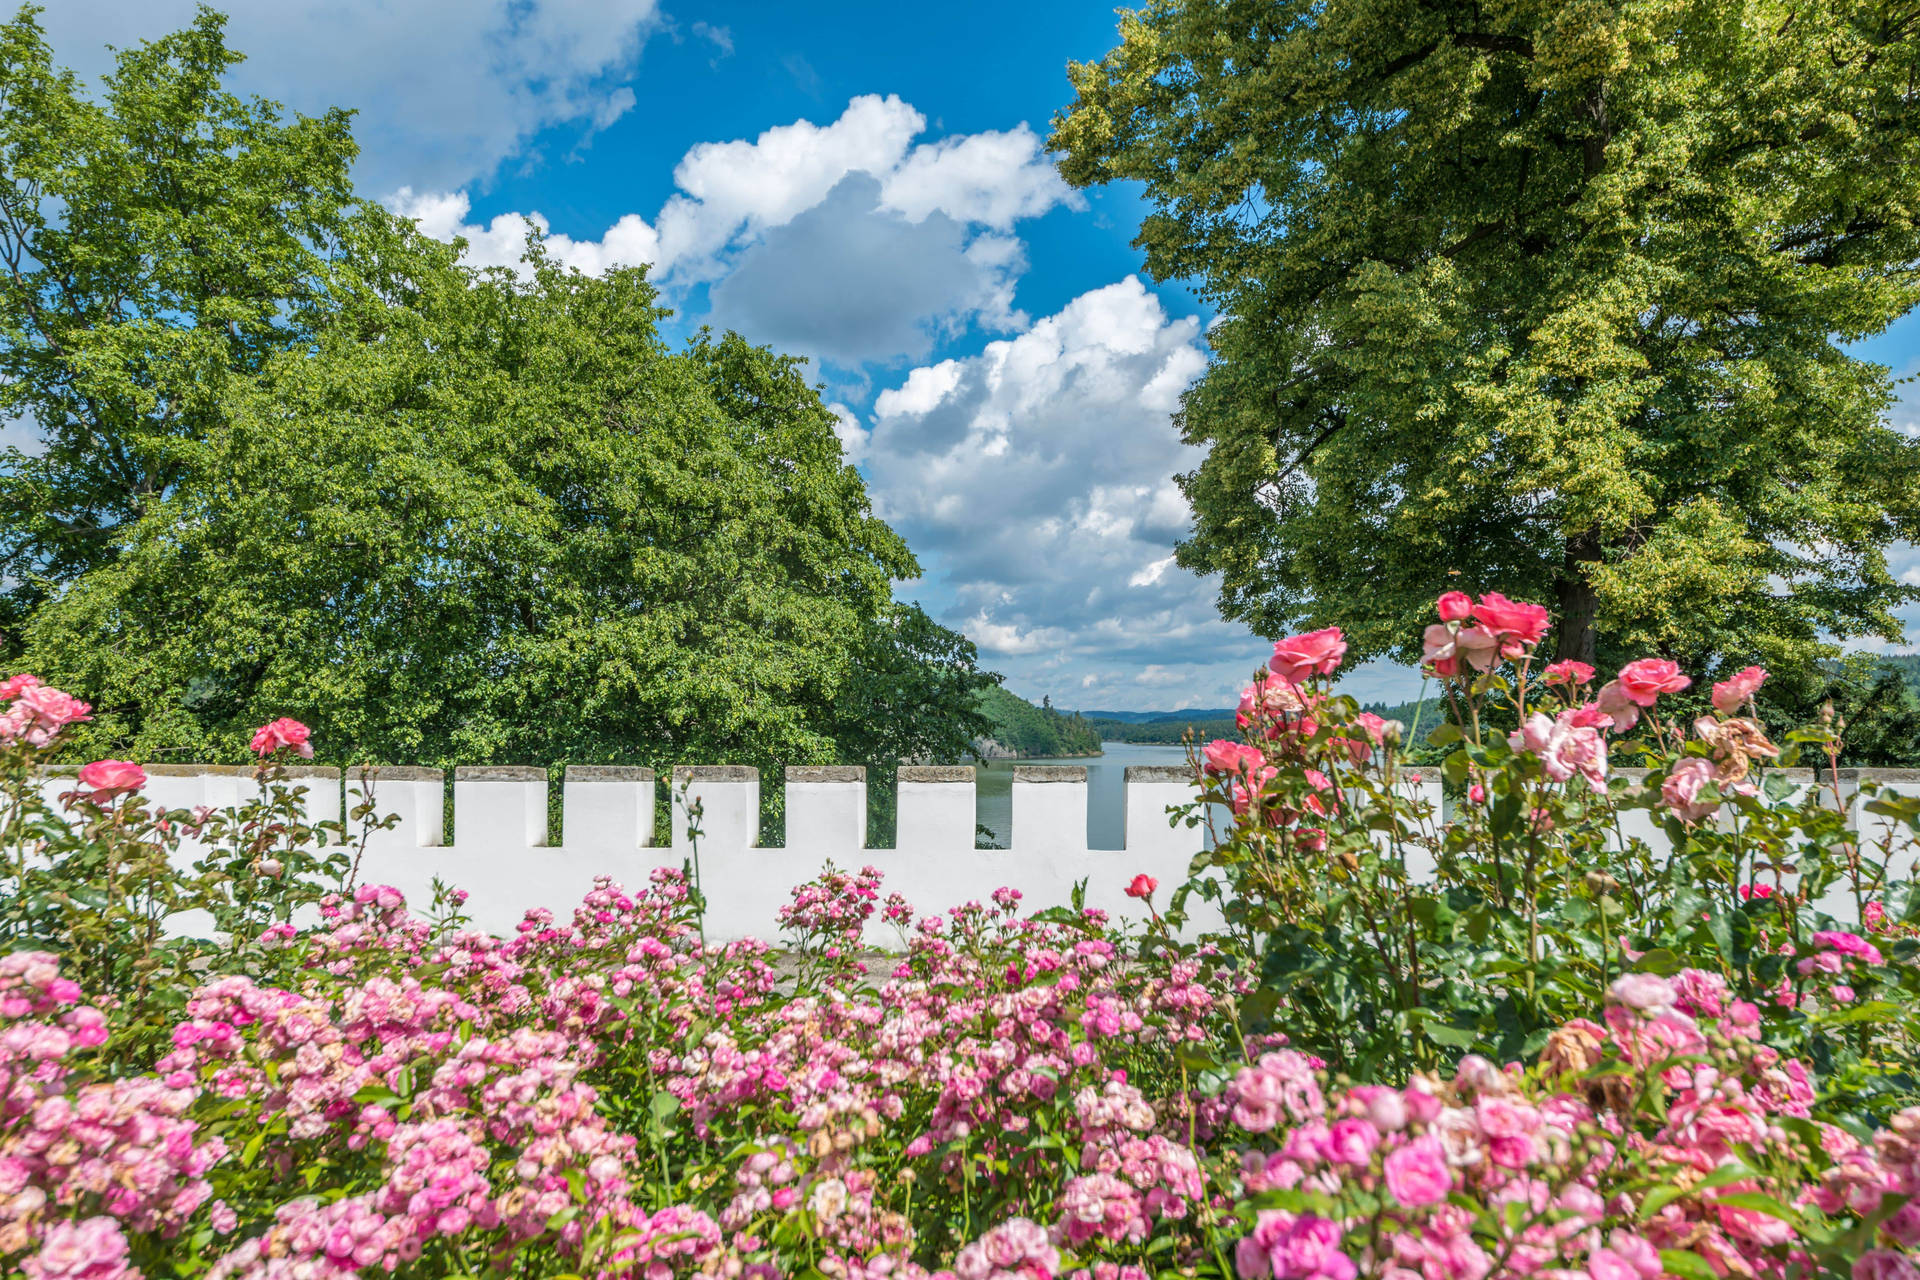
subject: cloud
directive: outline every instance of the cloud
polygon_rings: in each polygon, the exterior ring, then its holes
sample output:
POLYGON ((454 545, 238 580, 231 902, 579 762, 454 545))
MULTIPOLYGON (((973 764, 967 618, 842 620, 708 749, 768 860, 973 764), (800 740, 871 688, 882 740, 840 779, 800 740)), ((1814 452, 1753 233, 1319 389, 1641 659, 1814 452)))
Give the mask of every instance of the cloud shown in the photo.
POLYGON ((957 333, 972 324, 996 333, 1024 328, 1027 317, 1012 307, 1013 286, 1025 262, 1016 242, 1009 253, 1002 238, 988 235, 970 241, 965 226, 938 212, 916 223, 877 206, 879 182, 864 173, 843 178, 824 201, 768 233, 739 256, 731 272, 710 290, 712 321, 783 349, 845 366, 927 354, 936 336, 957 333))
MULTIPOLYGON (((862 95, 825 126, 804 119, 765 130, 757 138, 700 143, 687 151, 673 171, 676 188, 651 221, 629 213, 596 241, 553 235, 548 244, 561 260, 589 272, 644 261, 670 290, 708 283, 713 320, 762 341, 846 367, 924 356, 936 340, 976 328, 989 333, 1018 332, 1028 320, 1014 305, 1015 286, 1026 265, 1024 244, 1009 232, 1018 221, 1084 202, 1061 180, 1029 126, 915 143, 926 128, 925 116, 897 96, 862 95)), ((549 225, 538 212, 500 214, 482 226, 467 222, 472 204, 466 194, 405 187, 387 200, 437 238, 465 237, 470 261, 487 266, 514 264, 530 227, 549 225)))
MULTIPOLYGON (((584 135, 605 127, 634 107, 634 94, 624 83, 635 70, 644 40, 660 23, 656 0, 277 0, 229 6, 227 43, 248 56, 230 78, 236 92, 265 96, 311 116, 336 105, 358 109, 353 128, 363 154, 355 176, 363 190, 391 191, 406 183, 440 192, 486 179, 544 128, 576 124, 584 135)), ((57 0, 41 17, 58 59, 94 81, 113 64, 105 42, 127 47, 190 24, 195 0, 57 0)))
POLYGON ((1083 294, 1015 337, 990 342, 979 354, 914 368, 876 397, 861 463, 879 512, 904 534, 924 563, 923 602, 978 643, 988 664, 1007 673, 1016 692, 1090 704, 1096 688, 1116 706, 1167 707, 1227 704, 1267 652, 1264 643, 1217 617, 1213 584, 1175 566, 1170 553, 1191 517, 1171 477, 1197 464, 1199 451, 1180 442, 1169 416, 1178 394, 1206 366, 1197 321, 1171 317, 1137 278, 1083 294))

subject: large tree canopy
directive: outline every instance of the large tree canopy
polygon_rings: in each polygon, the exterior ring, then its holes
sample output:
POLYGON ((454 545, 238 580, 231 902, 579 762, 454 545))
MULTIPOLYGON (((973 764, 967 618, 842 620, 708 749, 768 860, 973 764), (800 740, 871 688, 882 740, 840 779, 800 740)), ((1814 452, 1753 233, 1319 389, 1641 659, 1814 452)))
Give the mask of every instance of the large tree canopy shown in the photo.
MULTIPOLYGON (((205 760, 243 753, 249 727, 282 713, 308 721, 326 758, 398 762, 891 763, 903 757, 961 758, 983 725, 973 695, 985 682, 970 643, 892 598, 891 582, 920 572, 904 542, 876 516, 802 364, 727 334, 669 349, 657 331, 664 313, 643 268, 590 277, 558 266, 534 239, 519 270, 475 271, 405 221, 332 189, 317 194, 250 151, 291 145, 271 106, 228 103, 214 73, 232 62, 212 18, 189 33, 124 55, 106 103, 88 117, 103 140, 125 133, 130 106, 163 99, 182 123, 241 110, 260 130, 175 158, 174 187, 202 193, 207 218, 181 216, 179 236, 123 226, 135 247, 118 256, 80 251, 109 307, 56 341, 39 318, 67 289, 59 266, 1 298, 0 385, 40 426, 47 450, 0 459, 0 483, 17 513, 7 535, 23 663, 97 704, 72 750, 205 760), (149 280, 197 281, 208 235, 240 262, 233 279, 204 285, 204 314, 149 280), (274 219, 307 201, 299 226, 274 219)), ((12 137, 52 134, 74 100, 22 18, 6 29, 14 62, 0 68, 0 91, 25 80, 61 90, 9 101, 12 137)), ((39 198, 45 243, 98 222, 89 183, 39 189, 15 164, 6 185, 39 198)))
POLYGON ((1697 663, 1751 659, 1810 673, 1824 634, 1900 636, 1892 608, 1917 594, 1888 573, 1885 546, 1920 531, 1920 444, 1885 426, 1889 371, 1848 356, 1839 344, 1878 332, 1920 299, 1920 8, 1871 0, 1816 5, 1728 0, 1157 0, 1122 21, 1122 43, 1098 63, 1070 69, 1079 98, 1054 124, 1070 181, 1144 180, 1153 209, 1137 240, 1155 277, 1190 279, 1220 311, 1211 369, 1186 397, 1179 426, 1207 457, 1183 482, 1196 516, 1180 562, 1223 575, 1222 610, 1265 631, 1339 621, 1364 655, 1407 650, 1440 588, 1497 589, 1555 603, 1564 657, 1656 650, 1697 663))

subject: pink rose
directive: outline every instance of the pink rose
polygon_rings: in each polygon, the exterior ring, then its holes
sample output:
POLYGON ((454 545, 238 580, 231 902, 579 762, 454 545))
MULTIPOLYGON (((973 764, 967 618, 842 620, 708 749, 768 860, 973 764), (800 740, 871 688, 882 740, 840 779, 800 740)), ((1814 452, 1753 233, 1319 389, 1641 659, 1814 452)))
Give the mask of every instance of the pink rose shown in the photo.
POLYGON ((1335 1123, 1329 1131, 1324 1146, 1325 1155, 1330 1160, 1360 1168, 1368 1165, 1374 1150, 1380 1142, 1380 1134, 1369 1120, 1360 1118, 1348 1118, 1335 1123))
POLYGON ((1616 732, 1624 732, 1636 725, 1641 709, 1628 694, 1620 681, 1616 679, 1602 686, 1598 692, 1593 706, 1601 713, 1607 716, 1616 732))
POLYGON ((1453 1183, 1441 1142, 1433 1136, 1423 1136, 1397 1149, 1387 1156, 1384 1168, 1388 1189, 1399 1203, 1410 1208, 1442 1203, 1451 1190, 1453 1183))
POLYGON ((1467 660, 1476 670, 1488 671, 1498 664, 1503 653, 1501 641, 1497 634, 1482 626, 1470 626, 1462 629, 1457 635, 1455 641, 1459 655, 1467 660))
POLYGON ((21 672, 0 682, 0 700, 11 700, 23 692, 42 683, 38 677, 29 673, 21 672))
POLYGON ((288 717, 281 717, 259 728, 251 739, 251 748, 257 755, 268 756, 282 748, 292 748, 303 758, 312 758, 313 751, 309 741, 311 731, 303 724, 288 717))
POLYGON ((1431 624, 1424 630, 1422 663, 1429 666, 1437 676, 1448 677, 1458 674, 1458 649, 1455 631, 1444 624, 1431 624))
POLYGON ((1712 814, 1719 807, 1717 802, 1700 800, 1700 793, 1713 780, 1714 770, 1710 761, 1700 757, 1686 757, 1674 766, 1661 788, 1662 802, 1686 824, 1693 825, 1712 814))
POLYGON ((1543 606, 1511 600, 1499 593, 1489 593, 1480 597, 1473 610, 1475 621, 1501 641, 1503 656, 1516 657, 1539 642, 1545 636, 1551 616, 1543 606))
POLYGON ((1572 660, 1564 660, 1549 665, 1543 674, 1546 683, 1565 685, 1571 687, 1581 686, 1591 682, 1595 673, 1594 668, 1587 664, 1572 660))
POLYGON ((1343 1250, 1344 1231, 1338 1223, 1306 1213, 1296 1220, 1270 1252, 1273 1274, 1295 1280, 1354 1280, 1358 1268, 1343 1250))
POLYGON ((1904 1254, 1885 1249, 1875 1249, 1861 1255, 1854 1263, 1851 1270, 1852 1280, 1920 1280, 1920 1269, 1904 1254))
POLYGON ((1248 745, 1225 739, 1217 739, 1208 743, 1201 753, 1204 766, 1209 772, 1235 774, 1244 773, 1265 764, 1264 757, 1258 749, 1248 745))
POLYGON ((1617 682, 1627 699, 1642 708, 1652 707, 1659 694, 1680 692, 1691 686, 1691 680, 1681 672, 1677 664, 1669 659, 1647 658, 1627 664, 1619 673, 1617 682))
POLYGON ((1711 695, 1713 707, 1724 713, 1731 713, 1754 696, 1756 691, 1768 676, 1766 670, 1758 666, 1749 666, 1727 680, 1715 683, 1711 695))
POLYGON ((1465 593, 1458 591, 1449 591, 1441 595, 1436 602, 1437 612, 1442 621, 1450 623, 1464 621, 1471 612, 1471 600, 1465 593))
POLYGON ((1149 900, 1157 889, 1157 879, 1142 873, 1136 875, 1129 884, 1125 891, 1128 896, 1143 900, 1149 900))
POLYGON ((110 800, 120 794, 137 791, 145 785, 147 778, 143 768, 134 762, 108 759, 92 762, 79 770, 79 782, 92 790, 84 797, 95 804, 110 800))
POLYGON ((1338 668, 1348 648, 1338 627, 1331 627, 1322 630, 1285 638, 1275 643, 1274 651, 1268 667, 1288 683, 1299 684, 1313 674, 1330 675, 1338 668))

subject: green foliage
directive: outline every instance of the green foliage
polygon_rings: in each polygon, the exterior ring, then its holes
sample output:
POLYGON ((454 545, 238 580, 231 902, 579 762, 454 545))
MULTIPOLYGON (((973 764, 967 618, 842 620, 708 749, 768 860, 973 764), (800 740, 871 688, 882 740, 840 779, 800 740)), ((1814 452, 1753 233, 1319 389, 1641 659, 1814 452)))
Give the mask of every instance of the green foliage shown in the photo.
POLYGON ((0 414, 36 424, 46 449, 32 458, 10 449, 0 455, 0 657, 18 650, 17 622, 66 583, 114 560, 127 527, 181 482, 186 462, 181 453, 222 421, 221 397, 234 381, 258 373, 275 355, 307 343, 328 304, 330 259, 356 210, 348 173, 356 154, 345 111, 284 120, 274 105, 225 93, 220 79, 241 58, 223 44, 223 18, 203 8, 190 28, 122 52, 99 100, 88 96, 70 72, 57 70, 31 8, 0 29, 0 296, 0 414))
POLYGON ((9 581, 13 660, 94 696, 96 719, 66 742, 72 756, 239 760, 252 727, 284 713, 307 722, 331 759, 398 762, 873 763, 960 756, 983 725, 972 700, 986 678, 969 643, 891 596, 890 581, 918 576, 915 558, 872 509, 803 364, 725 334, 666 349, 657 292, 639 268, 590 277, 559 267, 534 239, 518 271, 476 271, 405 222, 349 196, 346 115, 282 125, 270 104, 241 104, 218 87, 232 61, 213 14, 188 31, 123 54, 106 101, 90 106, 52 65, 29 13, 0 31, 0 90, 7 94, 0 200, 13 201, 7 254, 42 264, 0 290, 0 407, 34 417, 49 448, 0 458, 0 580, 9 581))
POLYGON ((1187 394, 1179 425, 1208 455, 1182 482, 1197 517, 1181 563, 1222 577, 1222 610, 1266 633, 1339 621, 1360 655, 1416 656, 1419 624, 1441 588, 1490 589, 1553 599, 1562 623, 1561 655, 1615 663, 1653 650, 1700 670, 1752 661, 1809 680, 1830 636, 1901 635, 1893 607, 1916 596, 1887 571, 1886 544, 1920 533, 1920 445, 1881 423, 1892 393, 1887 369, 1848 357, 1840 344, 1881 331, 1920 299, 1918 25, 1884 0, 1817 6, 1641 0, 1616 4, 1196 0, 1155 0, 1122 20, 1122 43, 1099 62, 1070 68, 1078 100, 1054 122, 1065 175, 1078 185, 1140 180, 1153 207, 1137 240, 1155 277, 1190 281, 1221 313, 1210 372, 1187 394))
POLYGON ((1066 716, 1051 707, 1034 706, 996 684, 978 691, 976 704, 988 727, 987 736, 1021 757, 1065 757, 1101 754, 1100 733, 1076 712, 1066 716))

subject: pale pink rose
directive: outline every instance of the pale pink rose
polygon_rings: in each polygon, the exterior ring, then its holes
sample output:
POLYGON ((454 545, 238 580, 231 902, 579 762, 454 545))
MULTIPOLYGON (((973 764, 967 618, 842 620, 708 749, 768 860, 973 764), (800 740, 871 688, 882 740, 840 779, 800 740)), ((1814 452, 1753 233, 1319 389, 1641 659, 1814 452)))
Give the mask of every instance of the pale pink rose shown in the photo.
POLYGON ((281 717, 259 728, 252 737, 251 748, 258 755, 267 756, 283 748, 291 748, 303 758, 312 758, 313 750, 309 741, 311 731, 303 724, 288 717, 281 717))
POLYGON ((1434 1137, 1422 1136, 1390 1153, 1385 1160, 1384 1170, 1388 1189, 1399 1203, 1410 1208, 1442 1203, 1452 1189, 1453 1181, 1441 1143, 1434 1137))
POLYGON ((1620 670, 1617 682, 1626 697, 1641 708, 1652 707, 1660 694, 1681 692, 1691 685, 1691 679, 1683 674, 1677 664, 1668 659, 1646 658, 1628 664, 1620 670))
POLYGON ((22 672, 14 675, 0 682, 0 700, 11 700, 25 691, 42 683, 38 677, 29 673, 22 672))
POLYGON ((1613 1000, 1627 1007, 1652 1016, 1674 1007, 1676 995, 1671 982, 1657 974, 1637 972, 1624 975, 1612 982, 1609 994, 1613 1000))
POLYGON ((134 762, 108 759, 95 761, 81 768, 78 780, 91 791, 84 797, 95 804, 110 800, 118 795, 140 790, 147 780, 143 767, 134 762))
POLYGON ((1444 677, 1456 675, 1459 669, 1458 649, 1455 630, 1442 624, 1431 624, 1424 630, 1422 663, 1431 667, 1435 674, 1444 677))
POLYGON ((1714 683, 1711 696, 1713 707, 1724 713, 1732 713, 1754 696, 1758 688, 1767 679, 1768 671, 1758 666, 1748 666, 1727 680, 1714 683))
POLYGON ((1488 671, 1498 664, 1503 655, 1501 639, 1497 634, 1481 626, 1470 626, 1461 629, 1455 639, 1456 648, 1459 655, 1467 660, 1474 668, 1483 672, 1488 671))
POLYGON ((1450 623, 1463 621, 1469 616, 1472 607, 1470 599, 1467 594, 1457 591, 1449 591, 1441 595, 1436 602, 1436 610, 1442 621, 1450 623))
POLYGON ((1632 700, 1619 680, 1613 680, 1602 686, 1596 696, 1594 707, 1609 718, 1615 732, 1624 732, 1636 725, 1641 708, 1632 700))
POLYGON ((1299 684, 1314 674, 1331 675, 1339 666, 1348 648, 1338 626, 1289 637, 1276 642, 1269 666, 1274 673, 1290 683, 1299 684))
POLYGON ((1701 757, 1687 757, 1676 763, 1661 788, 1662 802, 1687 825, 1694 825, 1714 813, 1718 806, 1718 802, 1699 799, 1701 791, 1714 779, 1713 763, 1701 757))

